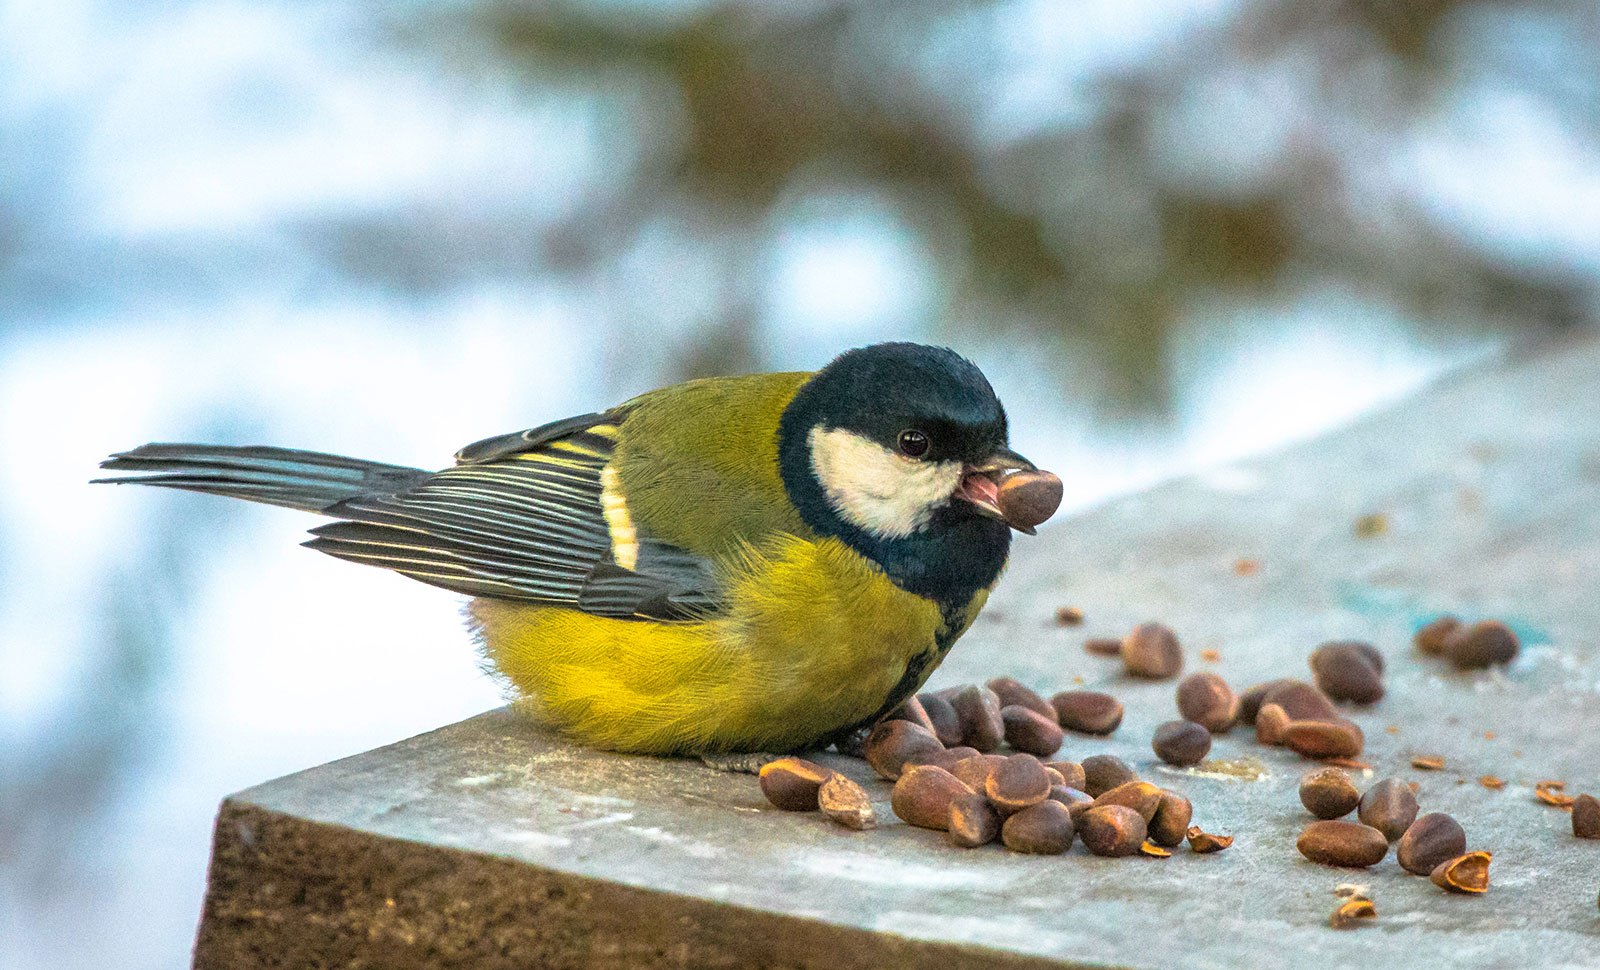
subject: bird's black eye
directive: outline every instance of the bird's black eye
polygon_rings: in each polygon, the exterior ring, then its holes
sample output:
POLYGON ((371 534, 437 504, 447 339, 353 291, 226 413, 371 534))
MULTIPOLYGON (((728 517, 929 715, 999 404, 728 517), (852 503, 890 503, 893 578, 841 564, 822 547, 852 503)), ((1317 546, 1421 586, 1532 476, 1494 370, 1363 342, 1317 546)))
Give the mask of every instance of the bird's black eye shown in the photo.
POLYGON ((926 434, 918 430, 910 429, 901 432, 898 439, 898 445, 901 452, 910 457, 919 458, 926 454, 930 446, 929 440, 926 434))

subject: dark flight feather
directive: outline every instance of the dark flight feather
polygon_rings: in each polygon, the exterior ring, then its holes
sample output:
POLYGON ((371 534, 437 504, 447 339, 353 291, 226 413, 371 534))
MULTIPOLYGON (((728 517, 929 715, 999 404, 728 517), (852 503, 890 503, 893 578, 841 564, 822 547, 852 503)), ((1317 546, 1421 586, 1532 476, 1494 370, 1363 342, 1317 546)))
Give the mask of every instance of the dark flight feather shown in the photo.
POLYGON ((460 450, 455 467, 436 472, 282 448, 154 444, 113 456, 100 467, 130 474, 96 481, 168 487, 224 495, 325 514, 339 520, 313 529, 305 546, 344 560, 387 568, 420 581, 466 594, 573 608, 601 616, 669 621, 705 618, 720 609, 720 590, 709 563, 699 556, 639 535, 635 570, 615 563, 610 530, 602 504, 602 472, 611 459, 623 411, 580 416, 479 442, 460 450))

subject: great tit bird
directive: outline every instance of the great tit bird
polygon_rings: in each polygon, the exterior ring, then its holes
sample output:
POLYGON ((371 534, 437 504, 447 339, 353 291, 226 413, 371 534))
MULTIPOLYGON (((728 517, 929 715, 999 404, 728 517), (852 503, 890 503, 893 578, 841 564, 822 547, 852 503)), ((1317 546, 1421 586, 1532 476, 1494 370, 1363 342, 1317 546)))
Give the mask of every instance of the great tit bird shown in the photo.
POLYGON ((100 467, 130 474, 96 481, 175 487, 317 512, 337 520, 313 529, 306 546, 339 558, 374 565, 472 597, 466 611, 489 663, 536 716, 588 745, 628 752, 707 755, 798 750, 826 744, 881 718, 919 688, 979 613, 1007 560, 1012 526, 996 497, 1002 478, 1035 466, 1009 449, 1006 412, 979 368, 949 349, 889 342, 845 352, 820 371, 700 379, 644 394, 620 406, 477 442, 456 453, 454 466, 435 472, 299 450, 153 443, 109 458, 100 467))

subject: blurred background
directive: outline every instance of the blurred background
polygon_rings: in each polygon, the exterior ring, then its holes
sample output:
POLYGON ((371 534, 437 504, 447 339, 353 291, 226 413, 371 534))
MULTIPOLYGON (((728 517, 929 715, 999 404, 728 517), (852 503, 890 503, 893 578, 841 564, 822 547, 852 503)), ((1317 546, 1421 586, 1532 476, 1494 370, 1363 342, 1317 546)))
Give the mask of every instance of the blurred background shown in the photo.
POLYGON ((640 391, 700 374, 818 367, 843 348, 893 336, 951 344, 980 363, 1009 405, 1017 448, 1067 479, 1067 510, 1326 430, 1500 349, 1594 320, 1600 281, 1600 23, 1591 0, 1514 3, 1461 0, 631 0, 270 3, 264 0, 0 0, 0 967, 185 966, 203 889, 211 817, 227 792, 448 723, 497 704, 448 594, 298 550, 307 517, 192 495, 86 486, 101 456, 153 439, 282 444, 435 467, 466 441, 609 405, 640 391))

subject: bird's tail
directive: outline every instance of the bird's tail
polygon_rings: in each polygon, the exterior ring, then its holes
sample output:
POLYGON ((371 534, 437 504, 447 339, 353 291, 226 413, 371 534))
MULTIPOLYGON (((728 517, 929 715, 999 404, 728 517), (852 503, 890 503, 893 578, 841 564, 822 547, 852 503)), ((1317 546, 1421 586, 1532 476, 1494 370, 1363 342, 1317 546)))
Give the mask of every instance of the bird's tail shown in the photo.
POLYGON ((113 455, 100 464, 100 468, 129 474, 97 479, 93 483, 153 485, 222 495, 318 513, 341 501, 363 495, 392 494, 420 483, 432 473, 421 469, 392 465, 315 452, 259 446, 238 447, 213 445, 156 443, 113 455))

